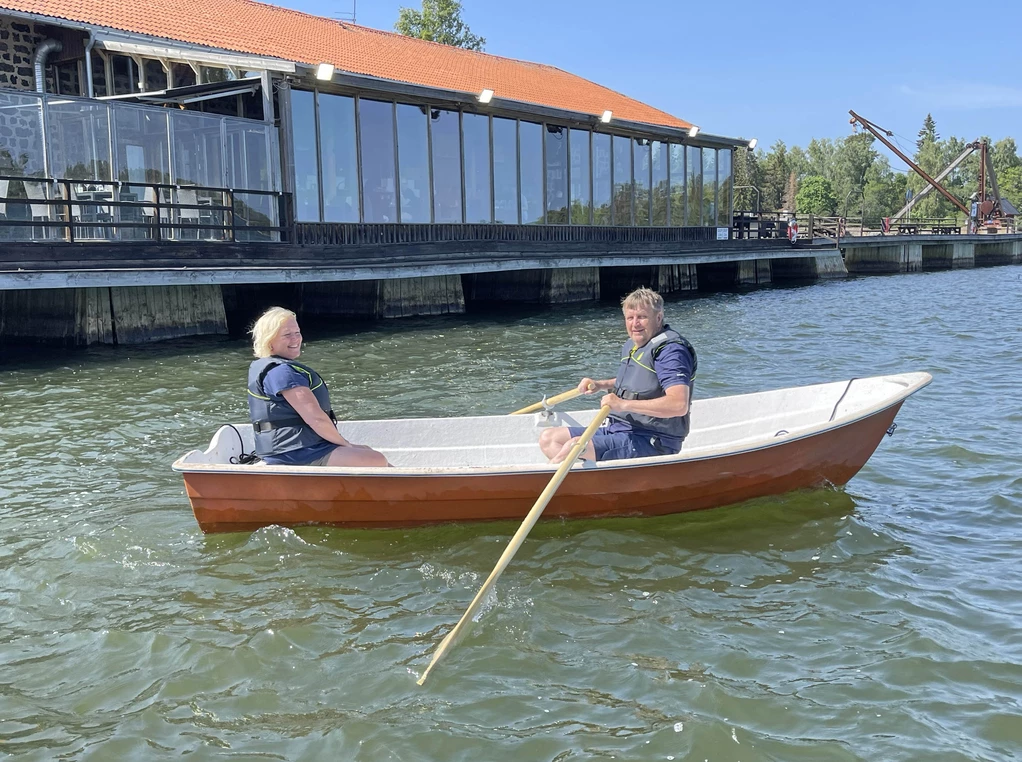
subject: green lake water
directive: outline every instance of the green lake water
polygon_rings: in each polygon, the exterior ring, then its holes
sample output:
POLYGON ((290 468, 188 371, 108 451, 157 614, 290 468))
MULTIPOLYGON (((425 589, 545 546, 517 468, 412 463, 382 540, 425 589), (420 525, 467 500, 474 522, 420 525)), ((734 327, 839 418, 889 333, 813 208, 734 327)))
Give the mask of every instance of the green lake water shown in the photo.
MULTIPOLYGON (((668 518, 540 523, 523 546, 468 635, 419 688, 414 682, 493 566, 517 524, 499 523, 378 531, 310 527, 203 536, 194 520, 172 459, 207 442, 220 422, 246 420, 245 375, 251 352, 243 340, 203 339, 115 349, 3 351, 0 380, 0 753, 41 760, 601 760, 1006 760, 1022 757, 1022 306, 1022 267, 1005 267, 831 282, 805 287, 668 299, 668 318, 700 351, 697 398, 903 371, 928 370, 935 382, 904 404, 895 432, 844 490, 803 493, 668 518)), ((368 418, 499 413, 571 387, 583 373, 610 377, 624 333, 618 308, 609 303, 394 321, 307 325, 304 358, 328 380, 339 415, 368 418)))

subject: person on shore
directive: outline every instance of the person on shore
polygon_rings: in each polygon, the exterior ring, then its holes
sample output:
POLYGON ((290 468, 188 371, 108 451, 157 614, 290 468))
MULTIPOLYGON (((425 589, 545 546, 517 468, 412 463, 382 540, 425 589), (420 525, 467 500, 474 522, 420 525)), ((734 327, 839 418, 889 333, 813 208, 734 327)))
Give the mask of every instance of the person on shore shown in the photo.
POLYGON ((265 463, 273 465, 357 466, 381 467, 390 465, 384 455, 366 446, 349 443, 338 431, 325 381, 310 367, 298 362, 303 340, 295 313, 280 307, 271 307, 258 318, 251 330, 255 360, 250 367, 248 377, 248 395, 250 418, 254 427, 256 453, 265 463))
MULTIPOLYGON (((586 446, 582 458, 599 461, 673 454, 677 453, 689 431, 691 394, 697 363, 695 350, 688 341, 664 322, 664 302, 658 292, 642 287, 627 295, 621 302, 628 339, 623 346, 621 360, 616 378, 601 380, 584 377, 578 384, 578 391, 585 394, 608 391, 600 403, 612 411, 604 425, 586 446)), ((557 427, 543 430, 538 443, 552 464, 562 462, 583 432, 585 427, 557 427)))

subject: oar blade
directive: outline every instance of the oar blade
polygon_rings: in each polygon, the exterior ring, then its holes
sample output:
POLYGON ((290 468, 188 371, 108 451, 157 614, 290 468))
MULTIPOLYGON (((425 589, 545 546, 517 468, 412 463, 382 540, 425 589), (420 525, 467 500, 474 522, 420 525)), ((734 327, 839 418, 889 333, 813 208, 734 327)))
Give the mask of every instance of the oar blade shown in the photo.
POLYGON ((418 685, 423 685, 432 669, 453 646, 467 624, 473 617, 488 593, 523 543, 558 488, 610 411, 608 407, 600 407, 593 420, 578 439, 566 458, 561 464, 525 518, 505 549, 493 570, 487 578, 459 621, 443 640, 436 650, 429 664, 417 682, 418 685))

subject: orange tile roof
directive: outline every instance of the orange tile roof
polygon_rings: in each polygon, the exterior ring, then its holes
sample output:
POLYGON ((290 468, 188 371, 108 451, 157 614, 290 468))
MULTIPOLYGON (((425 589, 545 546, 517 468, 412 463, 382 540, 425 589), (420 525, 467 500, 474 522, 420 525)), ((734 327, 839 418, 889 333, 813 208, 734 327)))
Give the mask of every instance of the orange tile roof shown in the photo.
POLYGON ((282 59, 303 64, 333 63, 338 70, 448 90, 477 93, 486 87, 495 90, 496 97, 595 115, 609 108, 617 119, 678 128, 690 128, 690 123, 604 87, 554 67, 465 50, 247 0, 15 0, 0 0, 2 8, 215 48, 282 59))

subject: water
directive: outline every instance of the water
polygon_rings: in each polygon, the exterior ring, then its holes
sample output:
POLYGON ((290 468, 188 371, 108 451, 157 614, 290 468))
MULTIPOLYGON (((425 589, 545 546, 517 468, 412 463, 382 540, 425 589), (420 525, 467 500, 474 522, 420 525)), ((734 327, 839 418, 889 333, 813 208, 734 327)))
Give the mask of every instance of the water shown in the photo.
MULTIPOLYGON (((149 347, 8 353, 0 370, 0 445, 6 453, 0 488, 0 751, 40 760, 192 759, 497 760, 1004 760, 1022 757, 1022 409, 1018 394, 1022 269, 1012 267, 848 281, 672 301, 668 317, 701 351, 697 397, 925 369, 935 382, 903 406, 897 431, 843 491, 815 491, 684 516, 539 524, 462 643, 434 670, 424 688, 414 684, 437 644, 464 610, 517 526, 507 523, 383 531, 307 528, 202 536, 170 461, 189 448, 204 446, 220 421, 243 419, 248 346, 232 340, 196 340, 149 347)), ((622 328, 615 306, 603 303, 495 315, 306 327, 306 359, 330 381, 336 409, 347 418, 497 413, 571 387, 584 371, 611 375, 622 328)))

